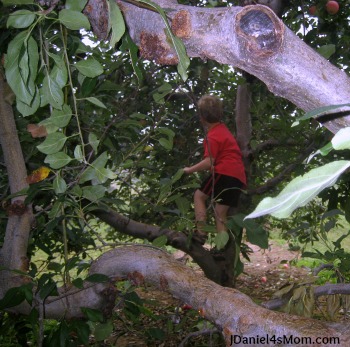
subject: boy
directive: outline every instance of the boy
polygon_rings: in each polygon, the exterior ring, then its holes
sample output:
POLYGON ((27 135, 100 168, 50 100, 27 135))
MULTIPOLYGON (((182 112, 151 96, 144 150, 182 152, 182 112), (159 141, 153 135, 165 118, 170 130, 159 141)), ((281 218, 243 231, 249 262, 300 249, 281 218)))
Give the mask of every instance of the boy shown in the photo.
POLYGON ((223 110, 222 101, 217 97, 209 95, 204 95, 198 102, 198 108, 200 120, 206 131, 206 136, 204 142, 204 159, 193 166, 184 168, 184 173, 189 174, 200 171, 209 170, 210 174, 202 183, 201 187, 195 191, 194 198, 194 203, 196 226, 193 239, 204 244, 207 234, 202 230, 206 222, 206 200, 210 197, 214 199, 215 203, 214 209, 217 232, 226 232, 226 225, 227 215, 229 208, 237 206, 241 190, 246 184, 246 177, 241 152, 235 139, 228 129, 221 121, 223 114, 223 110))

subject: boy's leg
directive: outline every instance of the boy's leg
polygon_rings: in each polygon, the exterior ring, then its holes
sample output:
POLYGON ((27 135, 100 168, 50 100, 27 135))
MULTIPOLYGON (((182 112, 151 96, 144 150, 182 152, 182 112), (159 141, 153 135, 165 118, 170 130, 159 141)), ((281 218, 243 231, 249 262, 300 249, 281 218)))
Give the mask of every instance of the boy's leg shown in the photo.
POLYGON ((201 231, 201 227, 203 227, 206 223, 206 210, 207 212, 206 205, 206 201, 208 197, 208 196, 198 189, 195 191, 194 198, 194 205, 195 215, 196 225, 198 230, 201 231))
POLYGON ((226 228, 227 214, 230 207, 230 206, 225 205, 217 203, 215 205, 215 212, 216 228, 218 233, 226 231, 226 228))

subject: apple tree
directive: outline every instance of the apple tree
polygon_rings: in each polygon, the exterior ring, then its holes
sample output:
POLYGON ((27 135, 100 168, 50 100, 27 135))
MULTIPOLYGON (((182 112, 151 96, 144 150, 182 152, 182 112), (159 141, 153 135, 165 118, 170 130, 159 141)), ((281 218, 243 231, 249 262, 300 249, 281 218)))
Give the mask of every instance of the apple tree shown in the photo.
MULTIPOLYGON (((320 1, 313 15, 307 14, 311 5, 279 2, 279 8, 241 2, 179 3, 168 0, 149 1, 75 0, 60 1, 3 0, 1 10, 1 42, 0 107, 2 160, 1 171, 1 266, 0 285, 1 309, 28 317, 39 345, 52 341, 60 334, 65 342, 72 339, 71 331, 80 342, 86 344, 91 326, 80 320, 68 325, 67 320, 83 317, 89 321, 111 314, 120 288, 114 283, 126 279, 136 284, 151 283, 189 303, 220 328, 227 341, 238 330, 246 337, 264 333, 306 336, 338 336, 345 345, 349 337, 340 326, 277 313, 255 305, 250 299, 232 288, 223 288, 219 284, 231 286, 242 268, 239 256, 244 227, 250 242, 267 248, 267 233, 263 227, 244 216, 255 217, 271 213, 284 218, 335 181, 349 167, 346 155, 340 152, 341 160, 332 158, 333 150, 348 149, 347 132, 350 89, 346 54, 347 16, 345 3, 336 13, 320 1), (218 261, 205 247, 191 240, 191 231, 194 226, 190 195, 198 185, 198 178, 183 178, 181 168, 197 158, 202 148, 197 139, 203 135, 194 111, 197 97, 206 93, 215 93, 226 100, 225 112, 241 146, 251 183, 243 196, 242 205, 230 220, 228 240, 217 239, 212 232, 208 239, 218 247, 224 247, 224 261, 218 261), (277 203, 265 200, 249 215, 262 197, 287 177, 305 173, 304 160, 321 148, 321 153, 330 152, 329 158, 317 155, 309 167, 316 169, 297 186, 292 182, 284 196, 282 191, 277 203), (156 247, 171 246, 188 253, 201 268, 206 276, 200 277, 156 247), (44 334, 44 319, 62 320, 59 331, 51 337, 44 334), (290 191, 300 193, 309 178, 315 188, 289 202, 290 191), (320 184, 314 183, 321 174, 326 177, 320 184), (133 239, 144 240, 144 244, 130 244, 133 239), (36 259, 42 252, 46 255, 44 261, 36 259)), ((344 190, 339 189, 324 198, 325 205, 336 202, 346 209, 344 190)))

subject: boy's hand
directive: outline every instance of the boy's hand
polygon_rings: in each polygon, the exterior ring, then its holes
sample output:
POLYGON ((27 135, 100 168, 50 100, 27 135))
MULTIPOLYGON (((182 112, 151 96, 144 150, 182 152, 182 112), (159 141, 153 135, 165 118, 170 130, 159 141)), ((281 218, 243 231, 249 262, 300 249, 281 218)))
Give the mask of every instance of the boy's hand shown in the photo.
POLYGON ((185 174, 191 174, 192 172, 190 167, 185 167, 183 170, 185 174))

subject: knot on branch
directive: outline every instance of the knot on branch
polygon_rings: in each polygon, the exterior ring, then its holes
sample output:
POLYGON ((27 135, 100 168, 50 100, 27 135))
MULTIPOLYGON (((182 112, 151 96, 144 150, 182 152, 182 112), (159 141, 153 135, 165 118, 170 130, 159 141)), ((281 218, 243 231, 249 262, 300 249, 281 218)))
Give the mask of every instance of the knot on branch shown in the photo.
POLYGON ((265 6, 259 5, 245 6, 237 15, 236 20, 236 30, 239 40, 241 41, 243 50, 252 55, 250 58, 267 58, 277 53, 282 46, 284 33, 284 25, 271 9, 265 6))

